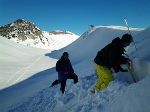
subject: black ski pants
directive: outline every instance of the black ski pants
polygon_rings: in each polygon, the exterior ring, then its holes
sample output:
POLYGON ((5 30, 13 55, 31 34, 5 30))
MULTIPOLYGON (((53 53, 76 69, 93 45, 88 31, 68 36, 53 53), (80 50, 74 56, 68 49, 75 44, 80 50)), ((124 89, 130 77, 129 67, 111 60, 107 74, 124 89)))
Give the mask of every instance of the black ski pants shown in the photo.
MULTIPOLYGON (((60 89, 62 93, 64 93, 66 85, 66 81, 68 80, 56 80, 52 83, 51 87, 54 87, 52 86, 56 85, 60 83, 61 85, 60 89)), ((78 82, 78 76, 74 73, 75 74, 68 75, 67 79, 73 79, 74 80, 74 84, 78 82)))

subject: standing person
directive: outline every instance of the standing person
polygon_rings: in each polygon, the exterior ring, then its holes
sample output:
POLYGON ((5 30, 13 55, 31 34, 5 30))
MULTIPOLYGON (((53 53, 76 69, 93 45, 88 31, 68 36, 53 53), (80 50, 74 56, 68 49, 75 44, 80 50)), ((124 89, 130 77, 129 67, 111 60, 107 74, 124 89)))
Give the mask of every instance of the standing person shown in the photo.
POLYGON ((73 68, 69 59, 69 55, 68 52, 64 52, 60 59, 57 61, 56 66, 56 70, 58 73, 58 79, 53 82, 51 86, 52 88, 55 84, 56 85, 60 83, 61 85, 60 89, 62 93, 64 93, 67 79, 73 79, 74 80, 74 84, 78 82, 78 77, 74 72, 73 68))
POLYGON ((113 68, 115 72, 119 72, 119 71, 123 72, 127 72, 127 70, 125 70, 119 65, 124 64, 125 64, 129 63, 129 59, 123 56, 123 55, 125 51, 125 49, 124 48, 130 45, 130 44, 133 40, 132 36, 129 34, 124 34, 121 39, 118 37, 116 37, 116 38, 112 40, 112 42, 99 51, 96 56, 94 60, 94 61, 96 65, 96 69, 98 77, 98 80, 93 90, 91 91, 95 92, 95 89, 100 91, 108 87, 109 83, 113 80, 114 80, 114 78, 112 74, 111 68, 113 68))

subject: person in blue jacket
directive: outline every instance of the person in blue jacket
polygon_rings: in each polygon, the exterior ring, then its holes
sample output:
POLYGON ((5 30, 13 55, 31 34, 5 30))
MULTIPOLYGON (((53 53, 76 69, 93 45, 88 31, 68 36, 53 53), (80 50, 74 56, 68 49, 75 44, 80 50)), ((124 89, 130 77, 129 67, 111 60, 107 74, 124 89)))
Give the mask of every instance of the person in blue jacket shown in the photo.
POLYGON ((67 79, 72 79, 74 80, 74 84, 78 82, 78 77, 74 72, 74 70, 71 63, 69 59, 69 55, 68 52, 64 52, 60 59, 57 61, 56 66, 56 70, 58 73, 58 79, 53 82, 51 86, 52 88, 54 85, 61 84, 61 85, 60 89, 62 93, 64 93, 67 79))

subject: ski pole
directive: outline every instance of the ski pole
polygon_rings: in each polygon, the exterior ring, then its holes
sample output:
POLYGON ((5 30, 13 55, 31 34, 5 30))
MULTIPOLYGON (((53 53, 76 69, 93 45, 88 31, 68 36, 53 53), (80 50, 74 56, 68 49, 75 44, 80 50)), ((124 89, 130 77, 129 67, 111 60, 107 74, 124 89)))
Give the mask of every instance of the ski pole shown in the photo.
POLYGON ((124 20, 129 33, 131 36, 131 34, 128 23, 127 22, 126 17, 124 20))
MULTIPOLYGON (((136 83, 136 80, 135 75, 133 69, 132 65, 133 67, 133 63, 131 59, 130 62, 126 64, 128 71, 130 74, 134 82, 136 83), (131 69, 131 67, 132 67, 132 68, 131 69)), ((129 58, 129 57, 126 53, 125 55, 129 58)))
POLYGON ((135 84, 136 82, 136 78, 135 80, 134 74, 131 68, 132 65, 129 65, 133 63, 132 62, 129 64, 130 63, 126 64, 126 65, 128 69, 128 71, 130 74, 134 82, 135 84))
MULTIPOLYGON (((131 76, 134 82, 136 82, 136 80, 134 76, 136 75, 133 73, 133 71, 131 67, 133 63, 131 59, 130 64, 129 63, 127 64, 126 65, 131 76)), ((131 36, 131 30, 130 32, 129 26, 127 22, 126 17, 124 20, 129 33, 131 36)), ((137 52, 137 48, 135 43, 133 39, 133 41, 134 45, 137 52)), ((125 55, 129 58, 129 57, 126 53, 125 55)))
MULTIPOLYGON (((128 30, 128 31, 131 36, 131 31, 130 31, 128 23, 126 18, 124 18, 124 21, 128 30)), ((138 51, 135 43, 134 40, 133 41, 136 51, 138 51)))

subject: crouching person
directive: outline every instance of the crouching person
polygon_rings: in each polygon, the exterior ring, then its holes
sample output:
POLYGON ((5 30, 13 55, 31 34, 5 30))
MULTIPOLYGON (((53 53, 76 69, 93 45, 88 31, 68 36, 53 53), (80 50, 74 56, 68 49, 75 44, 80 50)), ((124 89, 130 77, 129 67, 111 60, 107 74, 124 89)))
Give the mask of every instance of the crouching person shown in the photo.
POLYGON ((74 80, 74 84, 78 82, 78 77, 74 72, 73 68, 69 59, 69 55, 68 52, 64 52, 60 59, 57 61, 56 66, 56 70, 58 73, 58 79, 53 82, 51 86, 52 88, 54 85, 61 84, 60 89, 63 94, 64 94, 65 90, 66 83, 67 79, 72 79, 74 80))

